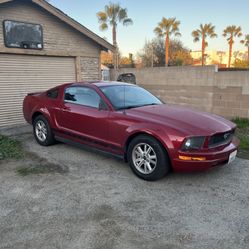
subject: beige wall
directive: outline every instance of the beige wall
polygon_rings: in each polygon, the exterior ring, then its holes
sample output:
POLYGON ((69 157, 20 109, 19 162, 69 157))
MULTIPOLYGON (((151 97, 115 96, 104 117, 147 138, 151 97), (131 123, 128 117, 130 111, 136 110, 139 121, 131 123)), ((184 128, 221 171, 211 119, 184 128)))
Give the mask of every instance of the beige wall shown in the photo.
POLYGON ((249 118, 249 71, 239 71, 241 72, 235 71, 237 72, 220 72, 215 75, 215 81, 213 97, 213 112, 219 114, 223 115, 227 117, 237 117, 235 116, 245 117, 249 118))
MULTIPOLYGON (((46 11, 34 4, 22 1, 13 1, 15 2, 6 3, 0 5, 0 53, 8 53, 27 54, 57 56, 72 56, 74 57, 79 56, 83 59, 77 61, 84 61, 84 57, 95 61, 99 60, 100 46, 79 32, 75 30, 46 11), (41 24, 43 28, 44 45, 44 49, 40 51, 36 50, 6 48, 4 44, 3 28, 2 21, 6 19, 41 24)), ((87 78, 96 79, 97 74, 99 79, 99 67, 98 62, 96 67, 87 72, 88 68, 83 65, 78 66, 82 69, 81 77, 87 75, 87 78)), ((84 80, 84 78, 79 79, 77 80, 84 80)))
POLYGON ((216 66, 195 67, 189 66, 184 67, 155 68, 133 69, 121 69, 116 73, 111 69, 111 79, 113 80, 117 79, 117 75, 121 73, 130 72, 134 73, 138 84, 144 87, 152 92, 167 103, 193 107, 197 109, 218 114, 228 118, 239 116, 249 118, 249 72, 217 72, 216 66))

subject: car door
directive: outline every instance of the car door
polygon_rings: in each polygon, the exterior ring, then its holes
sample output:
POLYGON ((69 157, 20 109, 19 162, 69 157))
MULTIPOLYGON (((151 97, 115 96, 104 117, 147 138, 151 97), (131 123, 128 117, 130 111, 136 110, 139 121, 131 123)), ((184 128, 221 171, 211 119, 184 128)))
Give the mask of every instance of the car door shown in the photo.
POLYGON ((100 146, 105 147, 108 140, 109 133, 109 129, 108 120, 109 112, 108 108, 105 104, 102 99, 99 95, 94 89, 90 87, 80 86, 71 86, 65 89, 64 98, 59 109, 59 112, 57 112, 56 119, 60 132, 73 137, 77 139, 80 139, 84 142, 90 143, 94 143, 100 146), (100 108, 98 107, 103 106, 100 108))

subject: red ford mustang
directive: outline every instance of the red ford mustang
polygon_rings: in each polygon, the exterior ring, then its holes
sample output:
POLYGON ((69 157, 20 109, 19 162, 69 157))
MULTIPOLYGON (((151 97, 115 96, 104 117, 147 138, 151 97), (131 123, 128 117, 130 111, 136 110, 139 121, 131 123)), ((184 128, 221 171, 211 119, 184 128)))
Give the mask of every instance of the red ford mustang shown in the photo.
POLYGON ((131 168, 136 175, 146 180, 156 180, 163 177, 172 169, 176 171, 200 171, 218 165, 229 163, 235 159, 239 142, 234 136, 235 124, 221 117, 186 108, 164 104, 160 100, 144 89, 135 85, 115 82, 90 82, 86 83, 74 83, 62 85, 41 93, 32 93, 27 95, 24 100, 23 107, 24 116, 27 122, 33 125, 34 135, 38 143, 45 146, 51 145, 56 141, 70 142, 92 146, 100 150, 121 156, 128 162, 131 168))

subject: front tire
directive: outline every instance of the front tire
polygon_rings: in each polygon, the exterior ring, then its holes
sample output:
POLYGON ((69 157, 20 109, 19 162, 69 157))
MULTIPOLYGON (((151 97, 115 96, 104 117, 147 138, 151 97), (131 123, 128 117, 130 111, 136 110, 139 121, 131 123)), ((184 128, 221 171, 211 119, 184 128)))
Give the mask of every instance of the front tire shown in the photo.
POLYGON ((36 140, 39 144, 43 146, 47 146, 51 145, 55 143, 54 135, 53 134, 50 126, 47 120, 43 115, 39 115, 34 119, 33 126, 33 132, 36 140))
POLYGON ((133 172, 139 177, 145 180, 154 181, 164 177, 170 170, 170 162, 166 151, 160 143, 159 141, 152 137, 147 135, 139 135, 132 140, 128 147, 127 156, 129 164, 133 172))

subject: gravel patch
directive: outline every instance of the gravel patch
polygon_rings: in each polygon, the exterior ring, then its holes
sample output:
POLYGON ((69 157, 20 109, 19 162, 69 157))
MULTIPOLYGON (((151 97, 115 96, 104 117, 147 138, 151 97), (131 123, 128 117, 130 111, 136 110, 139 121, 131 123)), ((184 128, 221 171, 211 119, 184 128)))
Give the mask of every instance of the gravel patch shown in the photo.
POLYGON ((22 249, 30 248, 34 249, 38 248, 55 249, 61 248, 80 249, 128 249, 148 248, 153 249, 197 248, 206 249, 214 248, 237 249, 248 249, 249 240, 249 160, 236 159, 232 164, 195 174, 179 174, 173 173, 158 182, 146 182, 136 177, 122 160, 60 143, 46 148, 38 145, 32 135, 32 127, 24 126, 0 131, 3 135, 10 135, 20 140, 28 152, 41 160, 60 166, 65 171, 61 172, 46 172, 42 174, 31 174, 24 177, 17 173, 16 169, 32 159, 1 161, 0 166, 0 249, 15 248, 22 249))

